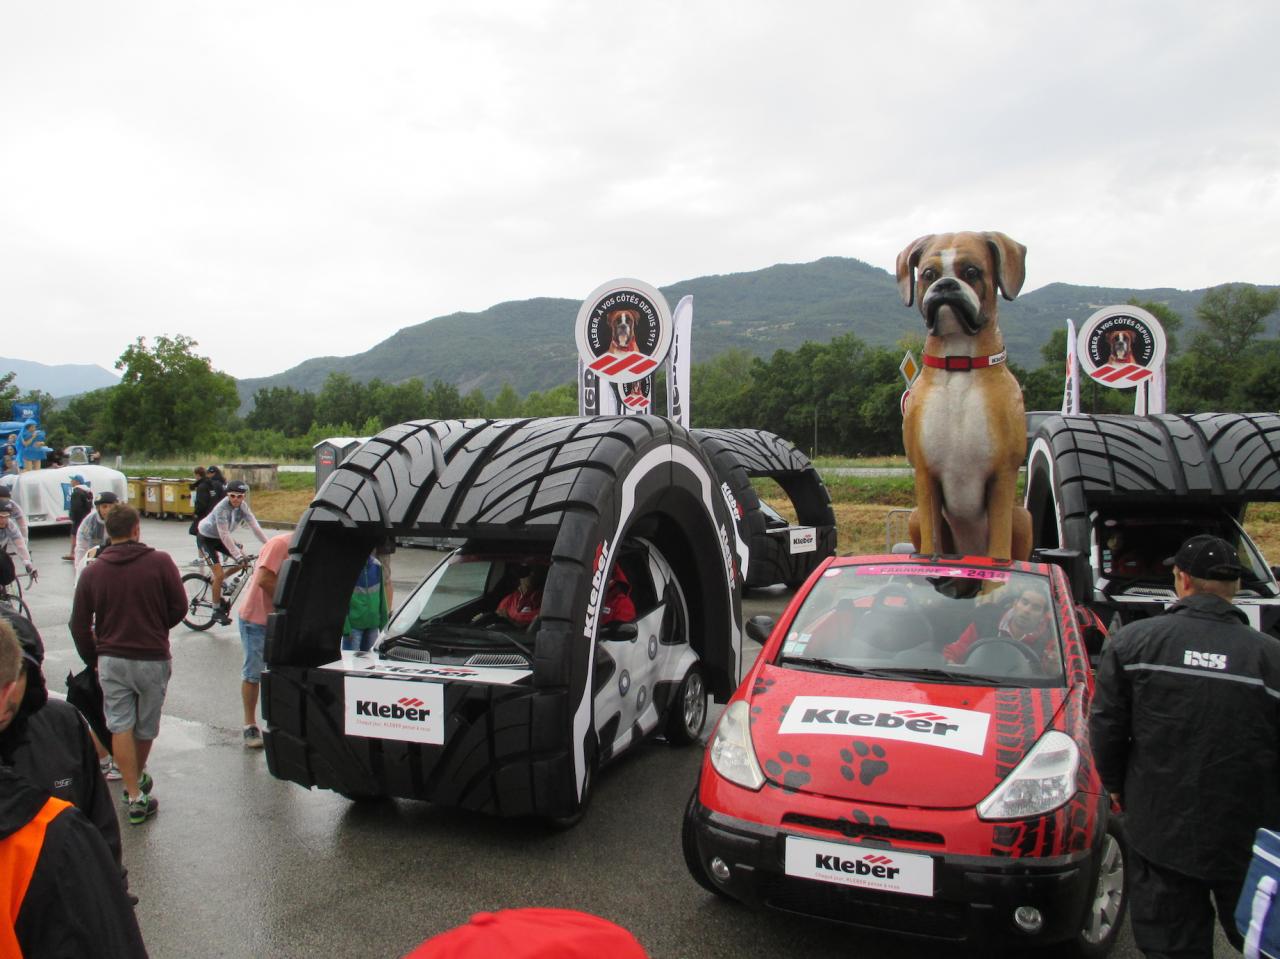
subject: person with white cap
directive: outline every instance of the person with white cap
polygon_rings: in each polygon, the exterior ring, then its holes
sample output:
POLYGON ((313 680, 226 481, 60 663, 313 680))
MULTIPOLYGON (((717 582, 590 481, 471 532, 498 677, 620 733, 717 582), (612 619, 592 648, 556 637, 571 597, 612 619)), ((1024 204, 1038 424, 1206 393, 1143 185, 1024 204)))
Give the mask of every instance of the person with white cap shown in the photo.
POLYGON ((235 480, 226 485, 226 494, 198 524, 198 545, 210 565, 213 595, 220 598, 218 621, 223 625, 230 625, 229 607, 222 595, 224 572, 220 557, 226 555, 242 565, 247 561, 242 546, 235 542, 233 535, 241 526, 247 525, 264 545, 268 538, 247 503, 249 488, 243 481, 235 480))
POLYGON ((75 570, 78 574, 83 568, 87 560, 93 556, 109 543, 105 525, 105 518, 109 509, 120 501, 114 492, 104 491, 97 494, 94 500, 95 509, 80 524, 77 534, 73 556, 75 570))
POLYGON ((1103 784, 1125 815, 1130 921, 1136 945, 1149 957, 1213 957, 1214 912, 1228 940, 1239 950, 1243 944, 1232 915, 1246 877, 1256 829, 1280 823, 1280 640, 1249 627, 1245 612, 1231 603, 1246 571, 1234 546, 1216 536, 1204 534, 1190 537, 1164 565, 1171 566, 1177 600, 1163 614, 1131 622, 1113 634, 1103 652, 1089 719, 1093 753, 1103 784))

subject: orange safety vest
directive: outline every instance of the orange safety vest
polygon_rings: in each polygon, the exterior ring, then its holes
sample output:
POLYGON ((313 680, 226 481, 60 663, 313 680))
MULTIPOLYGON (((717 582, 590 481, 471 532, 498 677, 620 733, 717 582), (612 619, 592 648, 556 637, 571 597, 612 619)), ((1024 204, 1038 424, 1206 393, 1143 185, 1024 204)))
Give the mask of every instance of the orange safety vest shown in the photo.
POLYGON ((0 900, 7 909, 7 922, 0 930, 0 959, 21 959, 22 954, 15 931, 15 925, 43 846, 48 824, 72 804, 65 801, 50 797, 33 819, 16 832, 0 841, 0 900))

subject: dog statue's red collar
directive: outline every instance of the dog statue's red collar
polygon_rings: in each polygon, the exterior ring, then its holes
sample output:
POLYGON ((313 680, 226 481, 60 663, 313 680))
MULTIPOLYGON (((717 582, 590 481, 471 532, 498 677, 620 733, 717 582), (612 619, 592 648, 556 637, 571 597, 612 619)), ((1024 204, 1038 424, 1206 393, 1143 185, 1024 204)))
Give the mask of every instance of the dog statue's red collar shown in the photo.
POLYGON ((954 356, 941 357, 925 354, 923 360, 925 366, 940 369, 963 372, 995 366, 1005 362, 1007 358, 1007 351, 1003 350, 992 355, 980 357, 954 356))

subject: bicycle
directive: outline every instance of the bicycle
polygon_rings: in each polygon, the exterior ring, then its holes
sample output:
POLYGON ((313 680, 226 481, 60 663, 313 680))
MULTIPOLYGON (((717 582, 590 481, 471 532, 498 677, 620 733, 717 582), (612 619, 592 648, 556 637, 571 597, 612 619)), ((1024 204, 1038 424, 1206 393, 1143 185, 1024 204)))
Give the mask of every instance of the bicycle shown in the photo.
MULTIPOLYGON (((188 573, 181 577, 187 597, 187 612, 182 621, 191 630, 204 631, 209 629, 217 622, 221 604, 212 595, 212 577, 203 573, 188 573)), ((256 556, 245 555, 243 562, 223 565, 222 600, 230 609, 248 581, 253 571, 256 556)))
MULTIPOLYGON (((12 585, 0 585, 0 605, 12 612, 32 621, 32 614, 23 597, 23 587, 21 581, 21 576, 15 576, 12 585), (16 587, 16 594, 9 591, 11 586, 16 587)), ((27 588, 29 589, 38 579, 38 573, 35 569, 28 576, 27 588)))

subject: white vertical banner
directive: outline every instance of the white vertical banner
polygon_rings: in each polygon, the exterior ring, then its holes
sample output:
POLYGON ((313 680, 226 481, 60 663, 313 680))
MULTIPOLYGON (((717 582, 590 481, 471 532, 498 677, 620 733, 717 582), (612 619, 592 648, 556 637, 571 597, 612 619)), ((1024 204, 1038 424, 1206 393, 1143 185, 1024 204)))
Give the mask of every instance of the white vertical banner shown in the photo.
POLYGON ((667 413, 669 418, 678 422, 687 429, 691 428, 690 381, 691 357, 691 333, 693 313, 693 295, 686 295, 678 303, 673 314, 673 326, 674 332, 672 346, 666 362, 667 380, 667 413))
POLYGON ((1079 364, 1077 352, 1077 333, 1072 319, 1068 318, 1066 322, 1067 334, 1065 368, 1065 378, 1063 402, 1061 412, 1068 415, 1078 414, 1080 389, 1079 380, 1079 364))
POLYGON ((598 403, 597 415, 604 416, 616 416, 621 414, 621 408, 612 384, 599 382, 597 391, 598 403))

